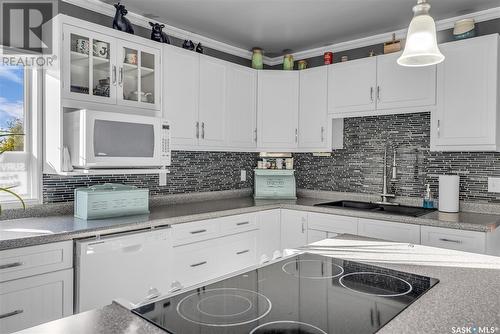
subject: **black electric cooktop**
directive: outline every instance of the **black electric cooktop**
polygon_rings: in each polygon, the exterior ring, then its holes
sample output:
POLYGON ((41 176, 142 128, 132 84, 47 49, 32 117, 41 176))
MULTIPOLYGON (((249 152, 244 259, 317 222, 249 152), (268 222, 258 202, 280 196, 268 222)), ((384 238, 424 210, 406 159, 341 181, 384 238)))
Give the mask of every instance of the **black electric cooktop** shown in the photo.
POLYGON ((171 334, 230 334, 248 333, 253 334, 273 333, 302 334, 355 334, 374 333, 437 283, 437 279, 392 270, 356 262, 337 259, 308 253, 304 253, 242 274, 134 309, 132 311, 171 334))

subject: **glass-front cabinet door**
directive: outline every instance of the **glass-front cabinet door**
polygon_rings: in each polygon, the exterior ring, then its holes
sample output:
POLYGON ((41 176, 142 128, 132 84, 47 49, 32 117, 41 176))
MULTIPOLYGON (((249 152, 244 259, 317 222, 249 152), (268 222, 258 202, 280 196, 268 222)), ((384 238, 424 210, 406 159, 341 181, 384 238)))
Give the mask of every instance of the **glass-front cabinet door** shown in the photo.
POLYGON ((161 76, 160 61, 161 51, 158 49, 151 48, 137 44, 128 43, 124 41, 119 42, 120 51, 118 61, 118 104, 158 110, 160 109, 160 80, 161 76))
POLYGON ((63 90, 65 99, 66 98, 104 103, 116 104, 116 98, 117 70, 115 63, 116 43, 116 39, 101 34, 69 25, 64 25, 64 55, 63 63, 64 65, 62 74, 64 78, 63 90))

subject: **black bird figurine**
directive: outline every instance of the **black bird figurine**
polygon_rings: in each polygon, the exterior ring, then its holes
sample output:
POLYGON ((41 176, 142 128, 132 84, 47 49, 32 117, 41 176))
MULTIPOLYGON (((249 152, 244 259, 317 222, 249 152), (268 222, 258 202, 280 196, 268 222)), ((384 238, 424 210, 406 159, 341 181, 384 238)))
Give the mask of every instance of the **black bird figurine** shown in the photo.
POLYGON ((121 3, 117 3, 113 5, 116 8, 116 12, 113 21, 113 29, 126 32, 132 34, 134 34, 134 30, 132 25, 128 19, 124 17, 128 12, 124 5, 119 4, 121 3))
POLYGON ((202 45, 200 41, 196 47, 195 51, 198 53, 199 53, 203 54, 204 52, 203 46, 202 45))
POLYGON ((182 43, 182 48, 186 49, 191 50, 191 51, 195 49, 195 47, 194 43, 190 40, 184 40, 183 45, 182 43))

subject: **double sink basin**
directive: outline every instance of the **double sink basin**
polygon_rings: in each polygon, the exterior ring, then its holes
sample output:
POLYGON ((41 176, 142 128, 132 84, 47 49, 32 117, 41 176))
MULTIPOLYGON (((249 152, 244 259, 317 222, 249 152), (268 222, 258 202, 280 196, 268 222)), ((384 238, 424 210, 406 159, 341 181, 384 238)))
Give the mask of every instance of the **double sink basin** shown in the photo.
POLYGON ((314 206, 328 207, 343 208, 353 210, 372 212, 383 213, 387 214, 404 216, 413 217, 418 217, 427 214, 436 210, 437 209, 431 209, 419 207, 406 206, 402 205, 395 204, 385 204, 370 202, 353 201, 345 200, 330 202, 317 204, 314 206))

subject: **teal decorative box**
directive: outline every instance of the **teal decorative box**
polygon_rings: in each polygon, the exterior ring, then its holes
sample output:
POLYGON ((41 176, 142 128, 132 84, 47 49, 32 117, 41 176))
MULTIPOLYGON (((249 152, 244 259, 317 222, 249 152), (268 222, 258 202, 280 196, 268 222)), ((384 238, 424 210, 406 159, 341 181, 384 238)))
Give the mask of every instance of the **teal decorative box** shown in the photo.
POLYGON ((81 219, 99 219, 132 215, 145 214, 149 214, 149 189, 140 189, 134 186, 123 185, 119 184, 105 183, 106 184, 92 186, 87 188, 77 188, 74 193, 75 197, 75 209, 74 216, 81 219))
POLYGON ((296 184, 294 170, 283 170, 275 169, 277 170, 263 169, 254 169, 255 177, 254 199, 296 199, 296 184))

